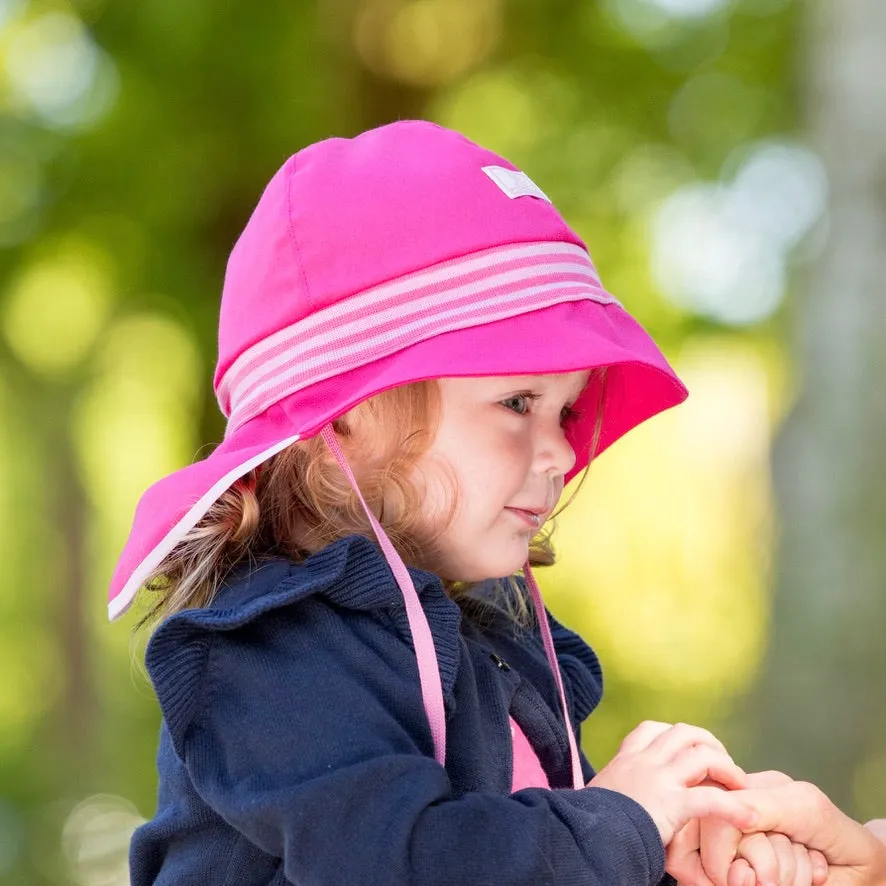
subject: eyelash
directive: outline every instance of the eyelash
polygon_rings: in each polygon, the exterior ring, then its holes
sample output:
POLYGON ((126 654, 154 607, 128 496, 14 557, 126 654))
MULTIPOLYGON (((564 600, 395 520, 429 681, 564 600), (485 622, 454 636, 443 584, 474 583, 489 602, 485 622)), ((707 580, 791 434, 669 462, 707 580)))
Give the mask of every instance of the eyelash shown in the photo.
MULTIPOLYGON (((524 400, 534 402, 541 398, 540 394, 529 392, 522 393, 513 395, 500 402, 506 408, 521 415, 526 414, 526 410, 521 411, 506 405, 517 400, 524 400)), ((580 411, 576 410, 570 406, 565 406, 561 412, 561 425, 567 426, 575 422, 581 415, 580 411)))

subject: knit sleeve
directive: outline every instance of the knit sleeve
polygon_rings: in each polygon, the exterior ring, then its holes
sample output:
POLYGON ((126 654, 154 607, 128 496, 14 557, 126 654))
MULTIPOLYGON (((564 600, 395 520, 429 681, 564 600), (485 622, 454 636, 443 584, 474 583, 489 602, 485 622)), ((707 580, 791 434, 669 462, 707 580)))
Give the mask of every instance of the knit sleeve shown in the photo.
POLYGON ((433 759, 430 734, 420 696, 414 654, 377 616, 343 611, 319 599, 230 630, 213 633, 204 647, 199 679, 190 679, 180 693, 196 697, 163 706, 176 717, 177 746, 196 789, 205 803, 265 852, 282 859, 287 879, 299 883, 415 884, 419 886, 448 886, 453 882, 533 886, 571 884, 590 886, 656 886, 664 873, 664 853, 657 830, 645 810, 628 797, 605 789, 557 790, 528 789, 509 796, 470 793, 453 798, 446 770, 433 759))
POLYGON ((163 717, 177 755, 182 756, 184 733, 195 716, 195 708, 202 696, 202 686, 212 636, 200 623, 199 613, 193 618, 172 618, 159 629, 150 642, 146 662, 162 712, 163 717))

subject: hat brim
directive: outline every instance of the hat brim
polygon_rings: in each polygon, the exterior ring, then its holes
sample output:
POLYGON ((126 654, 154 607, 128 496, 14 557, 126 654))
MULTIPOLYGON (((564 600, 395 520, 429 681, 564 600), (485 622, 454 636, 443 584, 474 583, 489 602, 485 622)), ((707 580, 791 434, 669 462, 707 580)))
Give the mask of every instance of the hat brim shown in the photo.
MULTIPOLYGON (((605 384, 598 454, 636 425, 686 399, 687 390, 644 329, 616 303, 604 304, 589 300, 567 302, 504 319, 438 335, 347 373, 346 379, 335 376, 285 398, 233 432, 208 457, 162 479, 146 490, 137 507, 130 535, 114 573, 109 594, 109 616, 113 619, 124 613, 147 578, 234 481, 299 439, 313 436, 329 422, 369 397, 402 384, 438 377, 547 374, 609 367, 605 384)), ((581 417, 570 427, 569 436, 577 461, 567 480, 582 470, 590 459, 596 418, 589 407, 596 402, 596 391, 586 390, 576 405, 581 417)))

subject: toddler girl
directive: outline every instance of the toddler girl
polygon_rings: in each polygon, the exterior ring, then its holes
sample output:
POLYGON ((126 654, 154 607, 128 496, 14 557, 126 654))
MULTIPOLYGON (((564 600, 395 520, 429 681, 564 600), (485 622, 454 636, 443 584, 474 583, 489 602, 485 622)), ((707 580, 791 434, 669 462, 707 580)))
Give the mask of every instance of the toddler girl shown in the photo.
POLYGON ((630 734, 615 759, 596 775, 578 747, 579 726, 601 698, 601 669, 590 647, 545 612, 530 566, 553 560, 544 528, 568 480, 629 429, 686 397, 684 387, 646 333, 602 287, 583 243, 526 174, 458 134, 424 122, 399 122, 350 139, 321 142, 290 158, 271 181, 229 258, 222 301, 215 389, 228 422, 225 439, 208 458, 162 480, 145 493, 111 585, 110 616, 117 617, 145 585, 158 623, 145 659, 162 711, 159 810, 131 841, 132 884, 532 884, 658 884, 668 871, 702 884, 703 821, 721 821, 707 847, 738 846, 731 883, 763 873, 772 881, 809 886, 815 857, 787 841, 741 839, 753 816, 729 790, 746 786, 746 777, 711 734, 690 726, 646 723, 630 734))

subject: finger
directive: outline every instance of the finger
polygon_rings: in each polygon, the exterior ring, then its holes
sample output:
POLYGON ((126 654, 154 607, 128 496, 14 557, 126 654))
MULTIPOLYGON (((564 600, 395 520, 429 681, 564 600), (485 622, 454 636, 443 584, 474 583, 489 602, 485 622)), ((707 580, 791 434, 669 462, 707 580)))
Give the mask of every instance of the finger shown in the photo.
POLYGON ((623 740, 619 748, 619 753, 637 753, 646 749, 658 736, 672 728, 672 724, 650 720, 642 722, 629 733, 623 740))
POLYGON ((680 884, 691 884, 691 886, 714 886, 702 870, 697 853, 690 856, 684 856, 676 863, 666 864, 666 871, 680 884))
POLYGON ((730 866, 735 861, 738 845, 742 838, 742 832, 728 822, 714 818, 706 818, 699 821, 699 839, 701 863, 706 874, 716 886, 727 886, 730 866))
POLYGON ((806 850, 812 869, 812 878, 813 886, 821 886, 828 880, 829 869, 827 860, 823 854, 817 850, 806 850))
POLYGON ((698 851, 700 836, 699 819, 692 819, 682 827, 676 830, 672 839, 666 848, 666 857, 670 858, 671 856, 678 857, 691 854, 698 851))
POLYGON ((678 830, 666 848, 666 870, 678 883, 696 886, 714 886, 705 874, 702 868, 699 852, 700 836, 700 819, 691 819, 688 823, 678 830))
POLYGON ((803 845, 795 843, 790 843, 791 851, 794 857, 794 874, 793 879, 786 881, 787 886, 809 886, 814 883, 813 876, 813 868, 810 856, 810 852, 803 845))
POLYGON ((767 835, 760 833, 744 836, 738 847, 738 855, 746 860, 753 869, 758 882, 766 884, 780 884, 779 863, 775 849, 767 835))
POLYGON ((677 808, 675 818, 672 824, 676 830, 693 818, 715 817, 723 819, 744 832, 752 828, 759 815, 741 801, 738 794, 707 786, 689 787, 681 793, 681 802, 677 808))
POLYGON ((680 867, 666 867, 666 873, 670 874, 678 884, 691 884, 691 886, 714 886, 704 873, 696 855, 694 859, 684 858, 680 867))
POLYGON ((712 779, 730 790, 736 790, 744 787, 744 773, 727 754, 704 745, 696 745, 686 748, 672 763, 674 773, 683 785, 689 787, 698 785, 707 779, 712 779))
POLYGON ((793 779, 789 776, 781 772, 774 770, 770 770, 756 773, 747 773, 747 779, 748 787, 755 788, 779 787, 784 785, 793 783, 793 779))
POLYGON ((672 759, 685 749, 694 745, 702 745, 727 753, 725 746, 711 733, 707 730, 702 728, 683 723, 678 723, 661 733, 649 743, 648 750, 656 755, 660 759, 667 761, 672 759))
MULTIPOLYGON (((796 874, 796 860, 794 850, 794 845, 791 840, 782 834, 774 833, 768 833, 767 839, 777 858, 779 877, 777 881, 786 886, 794 886, 796 874)), ((804 886, 810 886, 811 876, 811 866, 810 873, 804 886)), ((808 853, 805 853, 808 858, 808 853)))
POLYGON ((756 886, 756 878, 753 870, 744 859, 735 859, 730 866, 728 873, 727 886, 756 886))
POLYGON ((743 790, 728 795, 752 807, 758 813, 751 827, 755 830, 780 832, 811 849, 817 849, 825 855, 829 864, 864 865, 879 857, 872 844, 876 839, 871 833, 843 813, 815 786, 804 782, 794 782, 781 787, 743 790))

